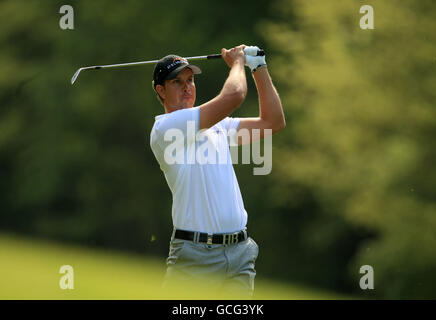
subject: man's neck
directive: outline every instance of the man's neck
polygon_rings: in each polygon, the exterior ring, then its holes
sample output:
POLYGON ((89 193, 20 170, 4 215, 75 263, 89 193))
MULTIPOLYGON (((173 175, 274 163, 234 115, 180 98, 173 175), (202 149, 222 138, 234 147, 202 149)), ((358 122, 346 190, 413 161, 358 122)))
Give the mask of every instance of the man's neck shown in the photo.
POLYGON ((166 106, 165 104, 164 109, 165 107, 165 113, 169 113, 179 110, 184 109, 183 107, 177 106, 166 106))

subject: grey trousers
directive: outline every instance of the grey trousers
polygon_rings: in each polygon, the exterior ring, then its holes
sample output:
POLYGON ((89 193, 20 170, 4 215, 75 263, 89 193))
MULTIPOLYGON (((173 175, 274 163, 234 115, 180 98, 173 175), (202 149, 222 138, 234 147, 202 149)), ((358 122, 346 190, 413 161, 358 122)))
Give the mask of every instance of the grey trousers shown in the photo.
POLYGON ((164 290, 170 289, 172 285, 183 283, 189 286, 192 281, 199 281, 206 284, 208 289, 212 291, 217 289, 224 293, 238 294, 243 297, 251 298, 254 291, 254 281, 256 273, 255 266, 255 262, 258 256, 259 249, 257 244, 252 238, 248 237, 247 240, 234 244, 227 245, 219 244, 207 245, 209 244, 171 238, 169 254, 167 261, 167 269, 162 287, 164 290))

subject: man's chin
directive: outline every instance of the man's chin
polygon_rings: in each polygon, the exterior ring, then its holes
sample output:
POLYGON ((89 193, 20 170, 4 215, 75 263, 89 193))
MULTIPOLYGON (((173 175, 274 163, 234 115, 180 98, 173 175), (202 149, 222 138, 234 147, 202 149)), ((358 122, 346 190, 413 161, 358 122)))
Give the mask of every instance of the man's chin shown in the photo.
POLYGON ((189 102, 191 103, 183 103, 182 106, 183 109, 192 108, 194 106, 194 102, 189 102))

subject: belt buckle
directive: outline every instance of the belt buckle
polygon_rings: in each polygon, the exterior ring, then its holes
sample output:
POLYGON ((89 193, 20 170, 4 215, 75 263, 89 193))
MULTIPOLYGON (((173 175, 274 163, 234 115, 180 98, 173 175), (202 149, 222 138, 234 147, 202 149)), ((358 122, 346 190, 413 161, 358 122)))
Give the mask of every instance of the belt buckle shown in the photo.
POLYGON ((208 234, 207 237, 207 245, 212 245, 212 234, 208 234))
POLYGON ((239 232, 234 232, 236 233, 228 234, 223 234, 223 245, 227 245, 236 244, 238 242, 238 238, 239 232))

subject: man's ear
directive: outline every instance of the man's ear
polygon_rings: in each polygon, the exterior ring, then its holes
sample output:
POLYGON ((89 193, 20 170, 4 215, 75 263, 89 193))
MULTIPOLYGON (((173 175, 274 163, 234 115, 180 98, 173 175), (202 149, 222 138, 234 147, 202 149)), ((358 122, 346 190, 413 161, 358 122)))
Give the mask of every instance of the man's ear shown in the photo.
POLYGON ((156 88, 157 93, 159 94, 162 99, 165 99, 166 97, 165 90, 164 86, 160 85, 157 85, 156 88))

